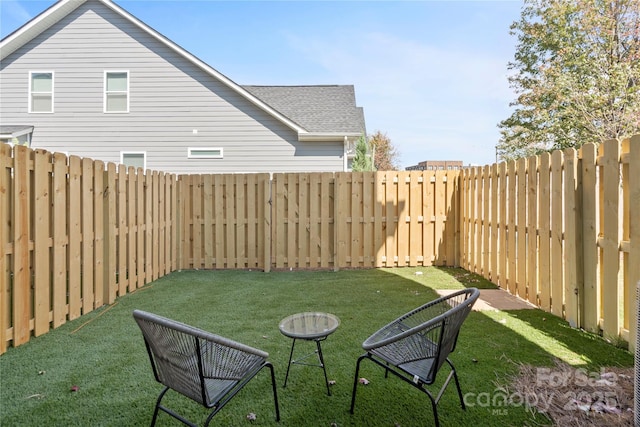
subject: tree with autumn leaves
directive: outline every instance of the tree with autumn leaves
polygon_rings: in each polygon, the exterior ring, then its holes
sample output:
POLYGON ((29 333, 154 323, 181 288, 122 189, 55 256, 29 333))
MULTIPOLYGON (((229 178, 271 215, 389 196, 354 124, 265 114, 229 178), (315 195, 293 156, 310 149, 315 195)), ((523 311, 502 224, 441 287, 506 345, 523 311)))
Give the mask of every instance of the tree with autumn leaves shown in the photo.
POLYGON ((398 158, 399 154, 388 136, 380 131, 376 131, 373 135, 370 135, 367 140, 363 135, 358 141, 355 148, 356 154, 352 166, 352 171, 375 171, 398 170, 398 158))
POLYGON ((640 132, 640 0, 525 0, 520 19, 512 25, 511 30, 518 40, 515 57, 508 67, 514 72, 509 78, 510 85, 516 92, 517 98, 512 104, 515 109, 511 116, 500 123, 501 139, 497 146, 499 156, 503 159, 512 159, 551 150, 578 147, 587 142, 600 142, 610 139, 621 139, 640 132))
POLYGON ((369 143, 372 148, 375 170, 386 171, 398 170, 398 158, 399 154, 396 148, 392 143, 391 139, 384 133, 378 130, 378 131, 369 137, 369 143))

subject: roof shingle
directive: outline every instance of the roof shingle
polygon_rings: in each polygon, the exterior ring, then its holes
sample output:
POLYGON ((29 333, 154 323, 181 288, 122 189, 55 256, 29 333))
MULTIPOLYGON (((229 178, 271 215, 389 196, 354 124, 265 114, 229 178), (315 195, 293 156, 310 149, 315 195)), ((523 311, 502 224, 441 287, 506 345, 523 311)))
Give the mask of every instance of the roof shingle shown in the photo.
POLYGON ((354 85, 324 85, 302 86, 264 86, 242 85, 243 88, 309 132, 348 133, 366 133, 363 109, 356 106, 354 85))

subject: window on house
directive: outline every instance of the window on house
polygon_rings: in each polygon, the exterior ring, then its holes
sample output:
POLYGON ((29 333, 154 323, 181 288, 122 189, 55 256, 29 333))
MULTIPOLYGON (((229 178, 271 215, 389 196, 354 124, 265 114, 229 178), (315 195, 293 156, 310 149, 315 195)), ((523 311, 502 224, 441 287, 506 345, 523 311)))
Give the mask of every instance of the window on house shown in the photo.
POLYGON ((105 78, 104 111, 108 113, 113 112, 129 112, 129 86, 128 71, 105 71, 105 78))
POLYGON ((29 104, 29 111, 32 113, 53 113, 53 72, 31 72, 29 84, 30 89, 29 104))
POLYGON ((219 159, 223 158, 223 148, 188 148, 188 158, 193 159, 219 159))
POLYGON ((142 152, 121 152, 121 163, 127 167, 131 166, 137 169, 138 168, 146 169, 146 153, 142 152))

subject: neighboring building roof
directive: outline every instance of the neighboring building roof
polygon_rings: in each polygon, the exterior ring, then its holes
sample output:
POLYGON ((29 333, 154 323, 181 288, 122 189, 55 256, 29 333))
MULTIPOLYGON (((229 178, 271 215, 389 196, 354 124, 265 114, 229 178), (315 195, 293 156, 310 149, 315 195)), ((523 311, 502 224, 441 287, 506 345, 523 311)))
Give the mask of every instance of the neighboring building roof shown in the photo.
POLYGON ((0 139, 5 139, 12 138, 24 135, 33 132, 34 127, 29 125, 0 125, 0 139))
POLYGON ((87 1, 99 1, 152 36, 226 85, 230 88, 298 133, 299 140, 340 140, 346 136, 356 136, 364 132, 364 117, 361 108, 355 107, 355 99, 352 86, 294 86, 290 87, 278 86, 273 87, 257 86, 244 87, 239 85, 141 21, 110 0, 60 0, 17 30, 0 40, 0 60, 4 59, 87 1), (325 107, 314 109, 310 102, 330 103, 325 107), (347 91, 343 88, 350 88, 353 105, 348 108, 347 91), (363 124, 359 126, 346 124, 349 119, 354 119, 354 123, 363 124), (329 120, 324 124, 319 124, 322 119, 329 120), (336 117, 341 113, 347 115, 341 118, 336 117), (330 92, 329 88, 338 88, 330 92))
POLYGON ((366 134, 363 109, 356 106, 354 86, 350 85, 285 86, 254 86, 244 85, 243 88, 304 128, 312 133, 326 133, 334 132, 343 134, 366 134))

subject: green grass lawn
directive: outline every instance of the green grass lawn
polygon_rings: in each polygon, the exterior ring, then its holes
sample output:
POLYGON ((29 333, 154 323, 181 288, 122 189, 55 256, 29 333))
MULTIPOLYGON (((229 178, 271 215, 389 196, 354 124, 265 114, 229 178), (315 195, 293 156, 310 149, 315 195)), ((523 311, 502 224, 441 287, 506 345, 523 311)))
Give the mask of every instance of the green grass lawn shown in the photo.
MULTIPOLYGON (((213 419, 212 425, 227 426, 339 426, 433 426, 431 407, 426 396, 394 377, 384 378, 384 370, 365 360, 359 374, 371 382, 359 389, 355 415, 348 414, 356 360, 362 354, 361 343, 375 330, 402 314, 436 297, 435 289, 455 289, 467 286, 494 287, 489 283, 460 269, 409 268, 329 272, 189 271, 175 272, 119 300, 112 306, 101 308, 0 356, 0 425, 5 426, 148 426, 161 385, 154 380, 142 337, 130 313, 137 308, 165 316, 267 351, 275 367, 282 420, 276 424, 267 369, 261 373, 213 419), (329 378, 333 381, 332 396, 327 395, 321 368, 292 365, 287 388, 282 388, 291 342, 278 331, 278 323, 284 316, 303 311, 326 311, 341 318, 341 325, 322 345, 329 378), (245 416, 254 412, 258 418, 251 423, 245 416)), ((516 311, 472 312, 462 329, 457 348, 451 358, 457 368, 469 408, 461 410, 454 387, 449 387, 438 406, 442 426, 514 426, 550 424, 542 415, 535 416, 517 403, 503 406, 494 398, 509 375, 515 374, 520 363, 552 368, 554 357, 590 372, 599 371, 600 366, 633 366, 633 355, 594 336, 571 328, 564 321, 540 310, 520 310, 516 311)), ((175 394, 165 401, 194 421, 203 422, 208 411, 175 394)), ((170 417, 160 413, 157 426, 180 425, 170 417)), ((298 342, 295 351, 314 350, 313 342, 298 342)))

